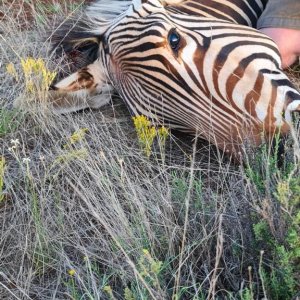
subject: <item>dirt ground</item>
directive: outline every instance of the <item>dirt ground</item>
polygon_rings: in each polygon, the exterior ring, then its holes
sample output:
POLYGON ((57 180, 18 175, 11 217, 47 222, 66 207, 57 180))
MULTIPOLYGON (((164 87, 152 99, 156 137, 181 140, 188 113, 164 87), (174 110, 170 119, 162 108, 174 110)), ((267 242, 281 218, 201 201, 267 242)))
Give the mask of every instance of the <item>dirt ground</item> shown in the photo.
MULTIPOLYGON (((0 21, 5 22, 7 19, 12 18, 16 20, 16 24, 18 24, 18 29, 23 30, 29 30, 33 25, 33 21, 40 12, 42 12, 51 20, 55 10, 60 9, 61 1, 45 0, 38 0, 36 5, 33 5, 23 0, 16 0, 12 1, 8 0, 2 0, 1 7, 2 5, 2 11, 0 7, 0 21)), ((78 7, 92 2, 92 0, 64 0, 63 5, 67 10, 71 7, 78 7)))

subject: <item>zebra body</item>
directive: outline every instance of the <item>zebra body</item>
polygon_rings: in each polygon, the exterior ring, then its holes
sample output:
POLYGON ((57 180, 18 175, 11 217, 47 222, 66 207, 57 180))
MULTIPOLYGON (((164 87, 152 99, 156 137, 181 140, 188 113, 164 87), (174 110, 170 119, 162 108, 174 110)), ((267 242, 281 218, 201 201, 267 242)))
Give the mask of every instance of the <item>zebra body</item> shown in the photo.
POLYGON ((189 0, 183 2, 176 5, 172 4, 166 7, 166 10, 170 13, 181 14, 185 14, 191 16, 196 16, 208 18, 215 18, 219 20, 223 20, 242 25, 250 26, 255 28, 257 21, 266 5, 267 0, 199 0, 189 0))
POLYGON ((237 156, 241 149, 242 142, 248 140, 251 144, 258 145, 262 142, 262 133, 270 138, 277 132, 288 133, 291 119, 290 111, 300 110, 300 96, 281 69, 281 60, 276 46, 273 41, 254 29, 239 24, 253 25, 263 8, 265 4, 259 0, 251 1, 240 0, 232 1, 221 0, 185 1, 176 5, 164 4, 158 0, 150 0, 143 3, 136 1, 123 13, 108 23, 98 20, 95 12, 89 16, 94 25, 93 36, 99 38, 97 58, 92 64, 56 85, 56 89, 64 91, 75 91, 88 86, 83 79, 89 77, 91 89, 103 86, 104 82, 112 85, 122 97, 133 115, 146 115, 155 122, 194 134, 198 134, 216 145, 220 148, 237 156), (249 9, 247 16, 237 8, 247 5, 249 9), (223 11, 216 11, 216 4, 224 5, 223 11), (203 7, 211 3, 210 15, 203 7))

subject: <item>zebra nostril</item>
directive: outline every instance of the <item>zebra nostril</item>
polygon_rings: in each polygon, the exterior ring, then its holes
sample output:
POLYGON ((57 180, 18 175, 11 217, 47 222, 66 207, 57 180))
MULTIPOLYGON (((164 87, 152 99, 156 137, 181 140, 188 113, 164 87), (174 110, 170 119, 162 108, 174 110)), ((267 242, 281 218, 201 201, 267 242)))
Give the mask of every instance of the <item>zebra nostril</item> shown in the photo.
POLYGON ((53 84, 50 85, 48 90, 51 91, 55 91, 59 89, 53 84))

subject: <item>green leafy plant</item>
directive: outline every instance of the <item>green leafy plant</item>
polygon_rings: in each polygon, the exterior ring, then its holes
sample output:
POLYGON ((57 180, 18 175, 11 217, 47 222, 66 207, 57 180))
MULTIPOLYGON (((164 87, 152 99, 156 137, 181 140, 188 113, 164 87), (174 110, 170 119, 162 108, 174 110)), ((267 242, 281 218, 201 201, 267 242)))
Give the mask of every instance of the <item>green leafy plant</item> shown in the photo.
POLYGON ((1 109, 0 110, 0 137, 4 136, 10 133, 15 132, 20 125, 24 119, 24 114, 23 114, 19 111, 15 109, 13 110, 3 108, 1 109))
POLYGON ((262 220, 257 223, 253 226, 256 239, 261 245, 264 244, 268 248, 264 252, 272 259, 272 263, 268 263, 269 267, 261 266, 261 278, 264 282, 267 291, 271 299, 290 299, 297 291, 297 283, 298 271, 296 260, 300 259, 300 245, 299 238, 294 228, 290 227, 286 240, 281 243, 274 238, 266 221, 262 220))

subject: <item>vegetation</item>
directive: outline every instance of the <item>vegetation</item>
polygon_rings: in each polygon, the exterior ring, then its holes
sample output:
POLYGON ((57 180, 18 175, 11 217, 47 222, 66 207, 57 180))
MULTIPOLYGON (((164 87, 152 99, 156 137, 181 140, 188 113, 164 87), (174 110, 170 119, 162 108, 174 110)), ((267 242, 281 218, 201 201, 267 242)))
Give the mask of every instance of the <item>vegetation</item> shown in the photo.
MULTIPOLYGON (((300 187, 299 144, 293 139, 300 136, 299 130, 286 142, 284 154, 279 159, 267 144, 250 154, 244 167, 234 165, 211 145, 196 138, 171 134, 165 127, 154 128, 145 117, 140 116, 132 120, 120 99, 113 99, 111 104, 100 110, 90 110, 58 116, 51 113, 44 103, 51 100, 46 91, 55 73, 66 67, 62 61, 57 61, 47 55, 48 44, 40 40, 53 21, 73 14, 80 9, 82 3, 73 1, 17 1, 11 6, 4 0, 0 5, 0 84, 0 299, 123 299, 127 300, 152 299, 238 299, 242 300, 263 299, 295 299, 300 290, 300 187), (21 111, 12 108, 12 102, 16 100, 29 105, 21 111)), ((299 73, 296 68, 289 73, 295 84, 300 87, 299 73)), ((274 148, 280 147, 278 139, 274 148)))

